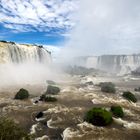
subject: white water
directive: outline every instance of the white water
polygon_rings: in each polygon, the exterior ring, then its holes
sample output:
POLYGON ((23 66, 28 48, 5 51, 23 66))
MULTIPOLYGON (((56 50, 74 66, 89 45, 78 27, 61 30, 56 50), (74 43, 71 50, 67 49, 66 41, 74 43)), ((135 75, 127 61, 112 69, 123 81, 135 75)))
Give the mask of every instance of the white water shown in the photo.
POLYGON ((140 54, 136 55, 104 55, 96 57, 92 56, 90 57, 78 58, 76 63, 79 65, 85 66, 89 68, 94 68, 107 71, 108 72, 117 73, 121 75, 128 73, 129 73, 134 70, 140 66, 140 54))
POLYGON ((0 63, 18 63, 33 62, 31 63, 38 62, 48 64, 51 60, 50 53, 41 46, 32 45, 24 44, 19 44, 11 43, 7 42, 7 43, 0 42, 0 63))
POLYGON ((18 44, 7 42, 0 42, 0 75, 1 79, 0 83, 0 87, 14 86, 31 84, 41 84, 45 83, 47 79, 50 74, 49 65, 51 62, 51 54, 46 50, 43 47, 34 45, 22 44, 18 44))

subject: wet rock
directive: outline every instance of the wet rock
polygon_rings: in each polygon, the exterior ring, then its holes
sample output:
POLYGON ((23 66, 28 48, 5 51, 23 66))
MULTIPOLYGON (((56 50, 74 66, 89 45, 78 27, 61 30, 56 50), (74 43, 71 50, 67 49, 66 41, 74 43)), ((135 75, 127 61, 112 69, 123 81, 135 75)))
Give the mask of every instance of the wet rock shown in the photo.
POLYGON ((37 104, 39 101, 36 100, 34 103, 37 104))
POLYGON ((140 87, 136 88, 134 90, 138 92, 140 92, 140 87))
POLYGON ((101 87, 101 91, 103 92, 110 93, 115 93, 116 91, 115 85, 111 82, 103 82, 98 85, 101 87))
POLYGON ((94 85, 92 81, 90 81, 88 82, 84 83, 87 85, 94 85))
POLYGON ((47 80, 46 82, 50 85, 55 85, 56 83, 55 82, 51 80, 47 80))
POLYGON ((124 115, 124 114, 123 110, 121 106, 111 106, 111 112, 112 112, 114 116, 122 118, 124 115))
POLYGON ((47 90, 45 94, 50 94, 55 95, 59 93, 60 92, 60 88, 55 86, 49 85, 48 84, 47 90))
POLYGON ((100 108, 93 108, 87 112, 85 116, 85 121, 87 121, 87 122, 97 126, 104 126, 109 125, 112 121, 112 116, 111 112, 108 111, 104 109, 100 108))
POLYGON ((37 119, 41 118, 42 116, 43 118, 44 113, 43 112, 39 112, 36 116, 37 119))
POLYGON ((39 100, 41 101, 48 102, 54 102, 58 100, 54 97, 48 96, 46 94, 42 94, 44 95, 41 95, 39 100))
POLYGON ((25 88, 24 90, 23 88, 19 90, 15 96, 15 99, 21 99, 19 100, 27 99, 29 97, 29 93, 25 88))
POLYGON ((135 103, 136 101, 137 103, 137 99, 134 94, 129 91, 123 92, 123 95, 122 96, 126 99, 135 103))

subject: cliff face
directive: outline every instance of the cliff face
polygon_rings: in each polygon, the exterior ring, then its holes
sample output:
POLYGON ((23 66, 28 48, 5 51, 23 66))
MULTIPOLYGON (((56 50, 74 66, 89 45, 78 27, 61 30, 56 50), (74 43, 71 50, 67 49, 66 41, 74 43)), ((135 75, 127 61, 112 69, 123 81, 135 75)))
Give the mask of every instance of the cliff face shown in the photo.
POLYGON ((17 63, 30 62, 34 62, 47 63, 45 64, 50 63, 51 59, 51 54, 46 49, 41 46, 34 45, 22 44, 17 44, 13 42, 0 41, 0 63, 17 63))
POLYGON ((80 59, 79 57, 78 62, 78 63, 83 66, 85 66, 89 68, 94 68, 102 70, 113 73, 116 73, 122 75, 128 73, 129 73, 134 70, 140 66, 140 54, 134 55, 104 55, 96 57, 85 57, 80 59))

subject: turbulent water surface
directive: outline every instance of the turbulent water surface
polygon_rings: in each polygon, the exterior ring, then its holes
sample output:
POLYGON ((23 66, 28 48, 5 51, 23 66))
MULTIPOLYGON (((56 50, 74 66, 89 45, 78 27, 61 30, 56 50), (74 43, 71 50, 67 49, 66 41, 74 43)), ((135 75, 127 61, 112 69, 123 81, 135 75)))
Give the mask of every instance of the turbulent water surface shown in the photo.
POLYGON ((34 135, 37 140, 41 139, 62 140, 60 139, 69 140, 126 140, 138 140, 140 137, 140 102, 132 103, 124 99, 121 95, 123 91, 129 90, 135 93, 138 99, 140 99, 140 95, 139 92, 134 92, 134 88, 139 87, 140 80, 138 77, 136 78, 130 76, 124 77, 116 77, 90 76, 81 76, 59 75, 61 78, 56 80, 57 86, 61 87, 61 92, 55 97, 59 100, 54 103, 47 103, 39 102, 37 105, 33 102, 39 98, 39 96, 47 89, 47 84, 41 85, 25 85, 24 88, 28 89, 31 95, 29 100, 23 101, 19 101, 13 100, 14 95, 20 87, 14 88, 15 89, 6 90, 0 93, 0 108, 1 114, 9 116, 12 118, 23 127, 30 133, 34 135), (109 109, 111 105, 120 105, 124 108, 125 115, 123 119, 113 118, 113 122, 110 126, 104 127, 97 127, 87 123, 83 121, 84 116, 86 111, 93 107, 103 107, 109 109), (115 83, 117 87, 117 94, 110 94, 100 92, 100 87, 96 86, 99 82, 103 82, 104 81, 111 81, 115 83), (35 115, 42 110, 45 115, 39 119, 35 119, 35 115), (89 85, 83 86, 88 81, 93 81, 94 85, 89 85))

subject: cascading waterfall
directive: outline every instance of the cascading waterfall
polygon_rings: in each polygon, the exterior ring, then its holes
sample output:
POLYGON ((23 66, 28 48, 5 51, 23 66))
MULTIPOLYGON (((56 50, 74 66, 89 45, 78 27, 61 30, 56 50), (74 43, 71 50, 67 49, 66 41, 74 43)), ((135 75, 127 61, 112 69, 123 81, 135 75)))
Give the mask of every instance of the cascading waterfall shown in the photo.
POLYGON ((38 62, 47 64, 48 63, 51 61, 50 52, 49 52, 44 48, 42 46, 32 45, 22 44, 18 44, 11 42, 0 42, 0 63, 16 63, 33 62, 38 62))
POLYGON ((17 44, 13 42, 0 41, 0 75, 1 79, 0 83, 0 87, 15 86, 21 86, 29 84, 42 84, 42 85, 46 83, 46 79, 51 75, 50 72, 50 65, 48 64, 51 64, 51 54, 46 49, 41 46, 24 44, 17 44))
POLYGON ((136 69, 140 66, 140 54, 136 54, 132 55, 107 55, 97 56, 83 57, 83 58, 81 57, 77 59, 77 63, 75 63, 81 66, 85 66, 89 68, 94 68, 110 72, 119 74, 121 75, 126 74, 136 69))

